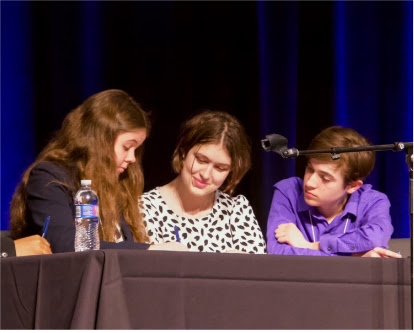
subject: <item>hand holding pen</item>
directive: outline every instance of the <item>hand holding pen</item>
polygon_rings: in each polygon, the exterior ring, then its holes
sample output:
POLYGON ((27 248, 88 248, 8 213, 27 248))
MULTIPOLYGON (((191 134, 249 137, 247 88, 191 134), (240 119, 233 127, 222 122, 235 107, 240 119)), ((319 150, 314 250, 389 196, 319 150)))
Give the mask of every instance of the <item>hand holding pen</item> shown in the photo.
POLYGON ((176 238, 176 241, 166 242, 167 243, 154 244, 149 247, 148 250, 152 250, 171 251, 189 251, 189 250, 186 245, 181 243, 181 241, 179 233, 179 228, 176 226, 174 226, 174 230, 176 238))
POLYGON ((39 254, 52 254, 49 242, 45 238, 48 227, 50 220, 50 216, 48 216, 45 221, 42 232, 42 238, 38 235, 34 235, 15 240, 14 242, 16 254, 16 256, 41 255, 39 254))

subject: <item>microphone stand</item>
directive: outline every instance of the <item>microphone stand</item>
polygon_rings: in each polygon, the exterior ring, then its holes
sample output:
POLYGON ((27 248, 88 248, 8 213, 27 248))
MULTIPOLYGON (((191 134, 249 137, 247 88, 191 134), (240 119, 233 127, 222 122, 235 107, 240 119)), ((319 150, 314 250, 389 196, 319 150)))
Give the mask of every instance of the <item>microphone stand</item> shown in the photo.
MULTIPOLYGON (((413 147, 412 145, 409 147, 405 148, 406 157, 406 161, 409 168, 409 183, 410 181, 409 189, 410 193, 409 194, 409 208, 411 224, 410 225, 410 235, 411 239, 410 246, 411 255, 413 255, 413 191, 413 187, 412 189, 413 183, 413 147)), ((411 282, 411 292, 413 289, 413 263, 412 259, 410 264, 411 282)), ((413 297, 411 297, 411 309, 413 309, 413 297)), ((413 313, 411 317, 411 322, 413 322, 413 313)))
MULTIPOLYGON (((295 148, 287 148, 287 139, 283 138, 283 137, 276 134, 271 134, 261 141, 262 142, 262 146, 265 151, 273 151, 278 153, 284 158, 295 158, 301 155, 308 155, 315 154, 328 153, 332 154, 332 159, 335 160, 340 158, 340 153, 352 152, 369 151, 383 151, 387 150, 398 151, 404 150, 406 148, 411 148, 411 156, 412 152, 413 142, 395 142, 394 144, 378 145, 361 146, 351 147, 333 147, 327 150, 299 150, 295 148), (277 143, 274 147, 273 142, 277 143)), ((411 158, 411 167, 412 165, 412 156, 411 158)), ((407 164, 409 162, 407 156, 407 164)))
MULTIPOLYGON (((409 168, 410 190, 409 198, 410 202, 409 206, 409 210, 411 217, 411 222, 413 222, 413 194, 412 190, 413 182, 413 146, 411 145, 412 146, 407 146, 405 149, 406 157, 406 161, 409 168)), ((413 230, 411 230, 411 235, 412 237, 413 230)))

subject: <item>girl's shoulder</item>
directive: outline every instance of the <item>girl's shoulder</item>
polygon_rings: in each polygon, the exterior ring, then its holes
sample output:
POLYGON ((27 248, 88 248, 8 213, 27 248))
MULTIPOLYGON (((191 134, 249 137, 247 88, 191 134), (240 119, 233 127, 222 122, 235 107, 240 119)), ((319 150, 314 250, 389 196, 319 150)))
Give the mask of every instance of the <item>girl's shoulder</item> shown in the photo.
POLYGON ((234 209, 235 207, 248 208, 250 207, 250 204, 247 198, 243 195, 238 195, 233 197, 226 193, 222 192, 218 189, 216 196, 217 194, 217 202, 222 205, 229 208, 234 209))
POLYGON ((69 190, 72 189, 74 180, 71 177, 69 171, 64 167, 58 164, 50 162, 41 162, 35 165, 34 165, 30 172, 28 180, 28 187, 32 184, 41 185, 64 187, 69 190))
POLYGON ((62 180, 62 178, 66 180, 69 176, 68 171, 62 166, 51 162, 45 161, 46 162, 41 162, 37 164, 32 168, 31 173, 46 173, 51 175, 60 180, 62 180))
POLYGON ((158 190, 158 187, 155 188, 147 192, 144 192, 140 197, 140 199, 145 201, 148 200, 158 200, 160 198, 160 194, 158 190))
POLYGON ((165 204, 158 190, 158 186, 156 188, 144 193, 138 198, 139 206, 141 209, 150 210, 160 210, 162 211, 165 204))

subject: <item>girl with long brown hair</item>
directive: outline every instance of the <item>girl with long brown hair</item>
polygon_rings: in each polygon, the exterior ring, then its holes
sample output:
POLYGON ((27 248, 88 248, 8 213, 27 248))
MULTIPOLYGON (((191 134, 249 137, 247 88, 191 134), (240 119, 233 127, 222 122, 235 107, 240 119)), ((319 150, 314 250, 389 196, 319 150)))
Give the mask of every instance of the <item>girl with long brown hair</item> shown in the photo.
MULTIPOLYGON (((100 217, 101 225, 99 229, 102 248, 130 248, 147 249, 151 246, 145 243, 149 241, 137 207, 138 196, 142 194, 144 181, 141 163, 143 144, 150 128, 150 123, 147 115, 133 98, 121 90, 108 90, 93 95, 66 116, 61 129, 56 136, 42 151, 36 160, 26 171, 13 197, 10 211, 12 238, 16 239, 27 235, 40 234, 46 216, 51 217, 46 238, 51 245, 52 252, 65 252, 74 251, 75 228, 74 223, 74 194, 80 188, 80 179, 92 179, 92 187, 98 194, 100 206, 100 217)), ((162 247, 151 247, 151 249, 178 250, 186 250, 182 245, 177 243, 162 247)))

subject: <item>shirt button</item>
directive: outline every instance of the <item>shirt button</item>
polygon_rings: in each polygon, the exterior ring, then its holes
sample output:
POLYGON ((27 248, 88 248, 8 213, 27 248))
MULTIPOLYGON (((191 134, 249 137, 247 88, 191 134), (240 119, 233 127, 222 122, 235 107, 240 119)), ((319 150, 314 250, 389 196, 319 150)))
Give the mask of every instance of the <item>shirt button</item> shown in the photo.
POLYGON ((330 251, 331 251, 331 247, 328 247, 327 250, 330 251))
POLYGON ((3 252, 2 251, 1 256, 4 258, 8 257, 8 253, 7 252, 3 252))
POLYGON ((354 250, 356 248, 353 246, 351 246, 351 250, 354 250))

